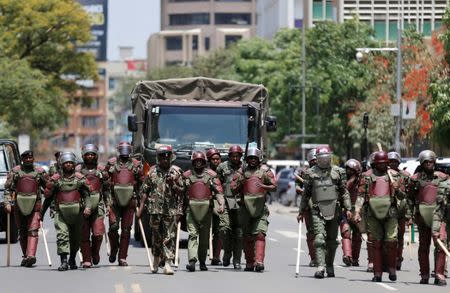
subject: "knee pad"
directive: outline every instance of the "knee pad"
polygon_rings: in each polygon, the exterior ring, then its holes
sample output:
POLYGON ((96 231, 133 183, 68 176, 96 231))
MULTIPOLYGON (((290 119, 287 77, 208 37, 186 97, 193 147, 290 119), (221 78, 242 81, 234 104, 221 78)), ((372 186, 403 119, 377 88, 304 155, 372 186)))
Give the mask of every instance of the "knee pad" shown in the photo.
POLYGON ((265 239, 265 234, 261 233, 260 233, 256 235, 255 238, 258 242, 258 240, 260 241, 264 241, 265 239))
POLYGON ((110 232, 117 232, 119 229, 119 224, 116 222, 112 223, 114 224, 110 224, 109 229, 110 232))
POLYGON ((346 225, 342 227, 341 232, 341 237, 345 239, 349 239, 351 238, 351 234, 350 227, 347 225, 346 225))

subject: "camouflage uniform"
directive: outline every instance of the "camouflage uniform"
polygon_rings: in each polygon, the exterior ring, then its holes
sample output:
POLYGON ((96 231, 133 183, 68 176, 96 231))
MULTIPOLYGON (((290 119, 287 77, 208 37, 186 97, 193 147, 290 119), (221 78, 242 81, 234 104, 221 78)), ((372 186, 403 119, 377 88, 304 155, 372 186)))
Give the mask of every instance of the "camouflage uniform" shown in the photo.
POLYGON ((267 165, 259 163, 260 153, 258 149, 248 149, 247 160, 253 156, 258 158, 258 165, 252 167, 248 165, 243 172, 239 172, 233 177, 232 188, 235 193, 241 195, 241 204, 240 221, 242 225, 244 238, 244 250, 246 261, 245 271, 254 271, 261 272, 264 270, 265 248, 265 239, 268 229, 269 220, 268 222, 269 211, 267 205, 265 204, 268 191, 260 186, 260 184, 266 185, 275 190, 277 185, 275 180, 275 176, 271 170, 267 165))
MULTIPOLYGON (((433 214, 432 232, 434 241, 437 242, 437 239, 440 239, 447 249, 449 248, 449 243, 447 235, 449 235, 450 231, 450 180, 446 180, 439 183, 438 187, 438 191, 436 199, 436 207, 433 214)), ((446 285, 446 280, 440 280, 440 282, 435 282, 439 285, 446 285)))
POLYGON ((176 228, 177 218, 183 214, 183 201, 175 183, 178 181, 181 175, 181 169, 173 164, 168 170, 164 170, 157 165, 151 168, 148 175, 145 179, 141 191, 141 196, 150 217, 150 226, 152 230, 152 249, 155 261, 155 265, 154 272, 156 272, 161 254, 162 260, 169 264, 174 260, 175 254, 176 228), (167 180, 168 176, 172 177, 171 181, 167 180))
POLYGON ((91 267, 91 260, 95 266, 98 264, 100 260, 99 252, 105 231, 104 219, 106 212, 106 207, 111 206, 110 189, 108 174, 104 166, 102 165, 97 165, 95 169, 90 169, 84 164, 76 166, 76 171, 84 175, 90 187, 92 208, 91 215, 83 220, 82 232, 81 249, 84 267, 91 267))
MULTIPOLYGON (((31 267, 36 261, 36 253, 38 241, 38 231, 40 227, 41 191, 46 185, 48 177, 43 169, 32 165, 29 166, 22 164, 13 168, 8 174, 5 184, 4 205, 14 205, 12 208, 16 224, 19 230, 19 240, 23 255, 21 266, 31 267)), ((28 155, 25 151, 21 156, 28 155)))
POLYGON ((241 198, 239 194, 233 194, 230 185, 234 176, 241 168, 241 164, 236 165, 229 161, 221 163, 217 169, 217 174, 223 186, 226 206, 225 212, 219 216, 220 221, 219 228, 224 251, 223 262, 224 267, 229 265, 231 256, 233 256, 233 264, 236 269, 240 269, 242 250, 243 233, 242 228, 242 224, 240 221, 241 206, 240 201, 241 198))
POLYGON ((377 282, 382 282, 383 262, 383 249, 384 247, 387 255, 387 265, 389 272, 389 279, 393 281, 397 280, 396 273, 397 253, 398 211, 399 202, 405 197, 404 188, 401 181, 400 175, 395 170, 387 170, 388 157, 386 152, 380 151, 375 153, 374 158, 374 168, 362 174, 359 186, 358 197, 355 206, 355 214, 360 215, 363 205, 367 203, 369 207, 367 211, 367 229, 372 237, 374 269, 374 276, 372 281, 377 282), (384 166, 385 170, 380 166, 384 166))
POLYGON ((334 259, 336 250, 338 245, 337 238, 339 223, 339 218, 343 209, 351 214, 351 206, 350 197, 345 185, 345 180, 342 169, 331 165, 331 150, 327 147, 322 147, 317 149, 316 155, 319 164, 307 170, 304 182, 305 188, 300 207, 300 215, 303 216, 304 209, 310 208, 311 210, 314 235, 314 240, 318 269, 314 276, 323 279, 326 265, 327 277, 334 277, 334 259), (327 157, 327 163, 322 163, 323 157, 327 157))
POLYGON ((111 252, 109 260, 113 264, 116 260, 117 252, 120 266, 128 266, 126 261, 131 234, 131 230, 133 222, 136 205, 136 198, 143 180, 143 171, 141 162, 133 158, 129 157, 125 160, 114 157, 109 160, 107 164, 106 169, 111 179, 111 193, 112 205, 109 212, 109 230, 108 235, 111 247, 111 252), (118 231, 120 226, 121 230, 120 241, 118 231))
MULTIPOLYGON (((429 256, 432 237, 433 213, 437 205, 438 186, 448 180, 448 175, 438 171, 434 171, 434 167, 430 172, 423 171, 415 173, 410 179, 408 187, 409 213, 414 216, 414 220, 417 225, 419 233, 419 246, 418 255, 420 268, 421 284, 427 284, 429 280, 430 272, 429 256)), ((435 284, 440 285, 445 285, 445 278, 444 274, 446 257, 445 254, 437 243, 435 243, 435 272, 436 276, 435 280, 435 284)), ((430 151, 424 151, 419 154, 419 158, 422 167, 428 161, 435 162, 436 158, 435 154, 430 151), (425 152, 426 158, 421 158, 425 152)), ((435 227, 435 231, 441 230, 439 238, 445 242, 446 236, 444 223, 442 223, 440 228, 435 227)))
MULTIPOLYGON (((69 265, 71 269, 76 269, 75 256, 80 246, 83 209, 92 209, 89 194, 89 186, 85 177, 80 173, 76 172, 70 173, 65 173, 64 168, 61 174, 57 173, 52 176, 46 187, 45 194, 46 198, 50 198, 54 201, 56 213, 55 212, 54 222, 56 233, 57 253, 61 258, 61 265, 59 269, 62 271, 67 270, 67 255, 70 254, 69 265)), ((59 159, 64 161, 67 156, 75 167, 75 155, 68 153, 63 153, 59 159)))
MULTIPOLYGON (((195 271, 195 262, 199 261, 201 270, 207 270, 205 263, 208 248, 211 223, 212 212, 214 205, 214 200, 217 200, 219 206, 223 209, 224 202, 222 186, 215 172, 210 169, 205 168, 196 170, 195 167, 190 170, 184 172, 178 183, 184 193, 184 197, 186 209, 186 213, 187 229, 189 234, 188 245, 188 257, 189 263, 186 267, 188 271, 195 271)), ((193 164, 203 156, 204 166, 206 166, 206 158, 202 152, 194 152, 192 156, 193 164)))

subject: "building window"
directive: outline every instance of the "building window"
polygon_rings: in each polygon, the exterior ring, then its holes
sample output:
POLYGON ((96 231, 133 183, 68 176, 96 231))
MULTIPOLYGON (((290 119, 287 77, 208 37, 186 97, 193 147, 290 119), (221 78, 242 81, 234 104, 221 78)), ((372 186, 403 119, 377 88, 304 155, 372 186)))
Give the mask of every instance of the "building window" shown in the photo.
POLYGON ((251 2, 251 0, 214 0, 217 2, 251 2))
POLYGON ((240 40, 241 38, 242 40, 242 36, 240 35, 226 35, 225 38, 225 47, 227 48, 232 44, 240 40))
POLYGON ((375 38, 378 40, 385 40, 386 38, 386 25, 385 21, 374 21, 375 38))
POLYGON ((320 0, 319 1, 315 0, 313 2, 313 19, 323 19, 323 8, 322 1, 320 0))
POLYGON ((100 107, 100 99, 98 98, 86 98, 81 100, 82 104, 81 104, 83 109, 85 109, 98 110, 100 107))
POLYGON ((423 35, 426 36, 431 36, 432 32, 431 25, 431 21, 424 21, 423 26, 423 35))
POLYGON ((397 40, 397 21, 390 21, 389 24, 389 39, 390 41, 394 41, 397 40))
POLYGON ((173 14, 169 15, 169 25, 175 26, 178 25, 206 25, 210 24, 210 17, 209 13, 194 13, 190 14, 173 14))
POLYGON ((210 37, 205 37, 205 50, 209 50, 210 48, 210 37))
POLYGON ((170 51, 181 50, 182 50, 182 37, 180 36, 169 36, 171 37, 166 37, 166 50, 170 51))
POLYGON ((197 35, 193 35, 192 38, 192 50, 198 50, 198 37, 197 35))
POLYGON ((251 23, 251 14, 249 13, 216 13, 215 16, 215 24, 218 25, 250 25, 251 23))
POLYGON ((169 0, 170 3, 176 3, 191 2, 209 2, 209 0, 169 0))
POLYGON ((180 60, 173 60, 171 61, 167 61, 165 62, 165 66, 169 67, 170 66, 180 66, 184 63, 180 60))
POLYGON ((82 126, 82 127, 87 128, 97 128, 101 125, 99 125, 100 119, 99 117, 82 117, 82 122, 81 120, 82 126))
POLYGON ((109 80, 108 86, 109 90, 114 90, 116 87, 116 79, 112 77, 110 77, 109 80))

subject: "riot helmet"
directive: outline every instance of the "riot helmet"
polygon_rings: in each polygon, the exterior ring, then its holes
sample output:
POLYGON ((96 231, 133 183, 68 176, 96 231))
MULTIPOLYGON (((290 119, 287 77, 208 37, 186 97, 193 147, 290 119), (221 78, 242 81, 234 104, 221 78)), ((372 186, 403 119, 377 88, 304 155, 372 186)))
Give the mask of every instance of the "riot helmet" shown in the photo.
POLYGON ((194 151, 192 154, 191 158, 192 164, 195 167, 193 168, 198 168, 198 169, 206 167, 206 158, 205 154, 201 151, 194 151))
POLYGON ((323 169, 330 168, 331 166, 331 161, 332 153, 331 149, 327 146, 324 146, 317 148, 316 151, 317 164, 319 168, 323 169))
POLYGON ((426 161, 431 161, 435 162, 436 160, 436 155, 433 151, 429 150, 425 150, 421 152, 420 152, 418 157, 420 164, 422 164, 426 161))
POLYGON ((132 151, 132 147, 131 144, 125 141, 123 141, 119 143, 117 147, 117 150, 119 154, 119 156, 124 157, 128 157, 130 156, 132 151))

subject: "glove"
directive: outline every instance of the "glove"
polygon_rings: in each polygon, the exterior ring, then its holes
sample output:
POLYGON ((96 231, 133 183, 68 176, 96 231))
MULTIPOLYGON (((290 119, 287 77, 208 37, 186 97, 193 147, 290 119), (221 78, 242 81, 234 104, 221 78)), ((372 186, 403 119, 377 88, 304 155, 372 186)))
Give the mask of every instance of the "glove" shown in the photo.
POLYGON ((297 217, 297 221, 298 223, 303 222, 303 220, 304 218, 302 213, 299 213, 297 217))

